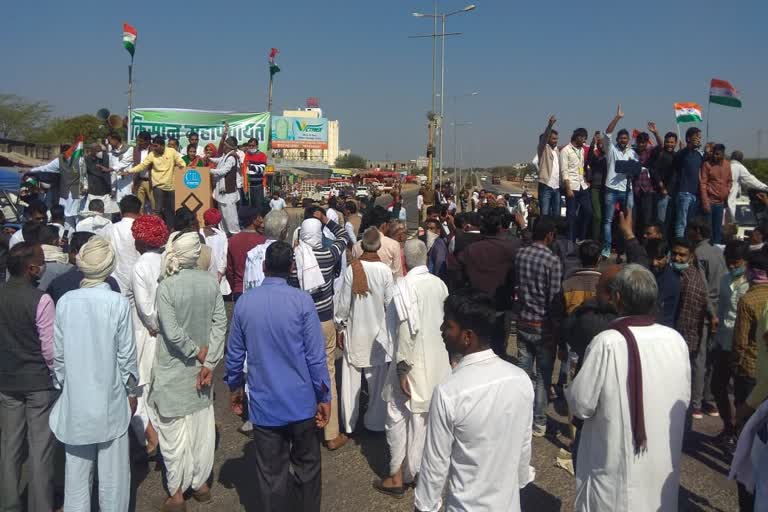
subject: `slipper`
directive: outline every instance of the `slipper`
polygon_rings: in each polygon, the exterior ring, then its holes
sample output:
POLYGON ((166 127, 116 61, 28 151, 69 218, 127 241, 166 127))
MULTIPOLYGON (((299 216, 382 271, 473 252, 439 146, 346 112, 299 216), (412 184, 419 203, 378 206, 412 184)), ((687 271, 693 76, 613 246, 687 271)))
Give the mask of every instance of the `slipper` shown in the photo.
POLYGON ((167 498, 164 497, 155 502, 155 509, 161 512, 186 512, 186 502, 179 504, 172 504, 166 502, 167 498))
POLYGON ((193 499, 198 502, 202 504, 212 503, 212 495, 210 490, 207 491, 203 492, 195 491, 192 495, 193 499))
POLYGON ((399 487, 384 487, 381 480, 377 480, 372 483, 373 488, 377 491, 385 495, 399 499, 404 498, 406 491, 403 486, 399 487))

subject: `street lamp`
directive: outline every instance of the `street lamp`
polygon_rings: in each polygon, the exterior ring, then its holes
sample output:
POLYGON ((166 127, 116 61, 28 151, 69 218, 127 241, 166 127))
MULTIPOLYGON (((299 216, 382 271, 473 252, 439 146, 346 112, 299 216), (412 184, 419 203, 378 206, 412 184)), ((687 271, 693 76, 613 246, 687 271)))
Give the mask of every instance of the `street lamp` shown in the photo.
MULTIPOLYGON (((433 34, 427 37, 432 37, 435 43, 433 47, 433 113, 435 110, 435 64, 436 42, 436 37, 442 37, 441 46, 441 67, 440 106, 439 116, 441 120, 444 116, 444 96, 445 74, 445 37, 449 35, 461 35, 457 33, 446 34, 446 21, 448 17, 455 15, 469 12, 475 10, 477 6, 474 4, 470 4, 461 9, 446 13, 438 14, 437 1, 435 1, 435 5, 434 14, 415 12, 411 13, 413 17, 424 18, 432 18, 435 25, 433 34), (442 24, 442 30, 440 34, 437 34, 437 20, 440 19, 442 24)), ((443 163, 443 129, 439 125, 439 171, 440 182, 442 181, 443 163)), ((416 36, 420 38, 425 36, 416 36)))

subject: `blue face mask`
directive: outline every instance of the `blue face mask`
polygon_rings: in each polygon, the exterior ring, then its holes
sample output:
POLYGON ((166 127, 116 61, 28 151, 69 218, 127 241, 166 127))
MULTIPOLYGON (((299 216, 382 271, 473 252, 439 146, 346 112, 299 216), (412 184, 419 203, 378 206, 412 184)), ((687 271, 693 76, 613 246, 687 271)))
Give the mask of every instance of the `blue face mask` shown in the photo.
POLYGON ((671 264, 673 269, 678 272, 682 272, 689 268, 690 264, 688 263, 682 263, 672 262, 671 264))
POLYGON ((742 276, 745 272, 745 267, 741 266, 743 267, 736 267, 729 270, 730 274, 733 278, 737 278, 742 276))

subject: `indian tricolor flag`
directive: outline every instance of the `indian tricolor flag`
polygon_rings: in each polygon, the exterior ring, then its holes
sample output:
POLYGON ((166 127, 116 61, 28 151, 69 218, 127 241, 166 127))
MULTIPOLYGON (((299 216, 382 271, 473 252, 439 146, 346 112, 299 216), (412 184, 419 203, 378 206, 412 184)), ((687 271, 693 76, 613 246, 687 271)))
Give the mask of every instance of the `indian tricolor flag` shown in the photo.
POLYGON ((711 79, 710 97, 709 102, 731 107, 742 108, 742 103, 738 91, 727 81, 716 79, 711 79))
POLYGON ((683 123, 702 122, 702 108, 698 104, 691 102, 683 102, 679 103, 674 103, 675 114, 677 123, 683 123))
POLYGON ((66 151, 64 155, 66 159, 70 162, 74 162, 83 156, 84 150, 84 138, 81 134, 75 141, 73 145, 66 151))
POLYGON ((124 22, 123 27, 123 44, 126 49, 130 54, 133 58, 134 55, 137 37, 137 33, 136 29, 132 26, 124 22))

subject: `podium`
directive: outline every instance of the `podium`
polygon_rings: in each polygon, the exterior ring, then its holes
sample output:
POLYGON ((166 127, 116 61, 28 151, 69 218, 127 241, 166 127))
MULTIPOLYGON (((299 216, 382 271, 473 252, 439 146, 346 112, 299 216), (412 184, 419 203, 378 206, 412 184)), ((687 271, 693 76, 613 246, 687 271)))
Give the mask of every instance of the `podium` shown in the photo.
POLYGON ((174 176, 175 198, 175 210, 185 206, 197 216, 201 226, 204 226, 203 214, 207 209, 211 208, 213 203, 210 170, 208 167, 189 167, 189 168, 176 170, 174 176))

